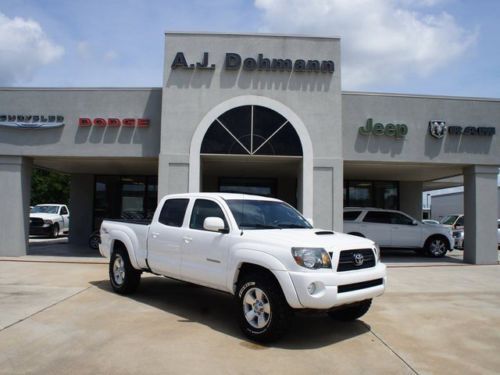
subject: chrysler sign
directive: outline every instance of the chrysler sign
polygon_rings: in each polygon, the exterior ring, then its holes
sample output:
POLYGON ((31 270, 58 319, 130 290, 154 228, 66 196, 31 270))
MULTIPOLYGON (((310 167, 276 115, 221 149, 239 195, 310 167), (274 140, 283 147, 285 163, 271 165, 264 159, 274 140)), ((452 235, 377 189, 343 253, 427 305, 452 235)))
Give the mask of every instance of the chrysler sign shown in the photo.
POLYGON ((10 114, 0 114, 0 126, 4 127, 19 128, 40 129, 55 128, 60 127, 64 125, 64 117, 61 115, 37 115, 27 114, 23 115, 19 114, 14 115, 10 114))

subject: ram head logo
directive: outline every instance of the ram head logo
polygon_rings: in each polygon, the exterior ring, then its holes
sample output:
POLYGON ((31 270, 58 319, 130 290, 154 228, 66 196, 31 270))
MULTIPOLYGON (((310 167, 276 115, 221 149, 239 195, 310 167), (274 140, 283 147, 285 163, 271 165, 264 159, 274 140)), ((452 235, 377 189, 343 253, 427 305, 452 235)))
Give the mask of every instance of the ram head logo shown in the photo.
POLYGON ((442 121, 434 120, 429 122, 429 131, 432 136, 439 139, 444 137, 447 132, 447 129, 445 121, 442 121))

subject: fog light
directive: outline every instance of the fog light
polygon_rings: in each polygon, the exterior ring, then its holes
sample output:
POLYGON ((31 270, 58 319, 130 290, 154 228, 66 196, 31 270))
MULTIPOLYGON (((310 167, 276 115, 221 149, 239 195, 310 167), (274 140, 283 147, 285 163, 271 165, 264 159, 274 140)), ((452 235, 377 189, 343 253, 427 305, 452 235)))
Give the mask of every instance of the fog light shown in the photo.
POLYGON ((307 288, 309 294, 312 295, 316 292, 316 285, 315 283, 311 283, 307 288))

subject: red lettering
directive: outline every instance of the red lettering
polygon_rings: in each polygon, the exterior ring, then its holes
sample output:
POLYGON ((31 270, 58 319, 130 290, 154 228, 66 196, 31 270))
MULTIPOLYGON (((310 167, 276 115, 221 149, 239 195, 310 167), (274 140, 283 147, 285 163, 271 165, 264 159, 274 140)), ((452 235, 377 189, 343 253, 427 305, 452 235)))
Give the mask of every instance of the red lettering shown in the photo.
POLYGON ((108 126, 113 127, 117 127, 121 126, 121 122, 120 119, 116 118, 108 118, 108 126))
POLYGON ((143 128, 149 127, 150 120, 148 119, 141 118, 137 120, 137 126, 143 128))
POLYGON ((105 127, 106 125, 106 120, 102 118, 96 118, 93 120, 93 124, 98 127, 105 127))
POLYGON ((92 122, 90 118, 79 118, 79 126, 82 127, 88 127, 92 125, 92 122))
POLYGON ((136 124, 136 120, 132 118, 125 118, 127 119, 123 119, 122 122, 123 126, 130 127, 134 127, 136 124))

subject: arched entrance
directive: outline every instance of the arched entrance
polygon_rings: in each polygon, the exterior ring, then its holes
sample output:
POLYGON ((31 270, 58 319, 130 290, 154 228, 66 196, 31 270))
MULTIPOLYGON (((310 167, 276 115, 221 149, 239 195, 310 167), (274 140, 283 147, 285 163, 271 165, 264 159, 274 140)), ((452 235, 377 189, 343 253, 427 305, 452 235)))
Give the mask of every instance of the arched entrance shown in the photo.
POLYGON ((207 114, 194 134, 191 146, 189 191, 211 191, 238 192, 271 196, 284 200, 297 207, 307 216, 312 216, 312 147, 305 127, 296 115, 280 103, 264 97, 248 96, 235 98, 218 106, 207 114))

